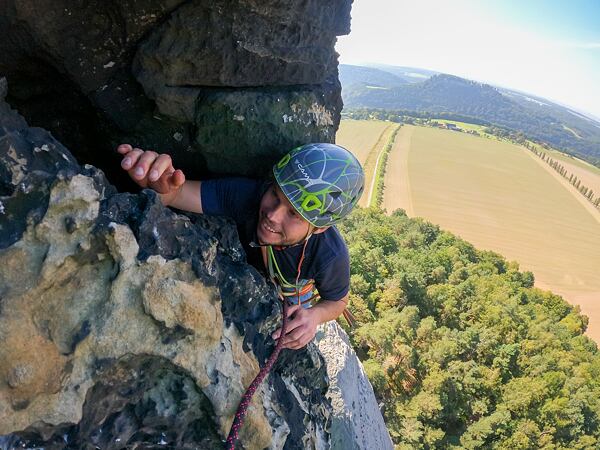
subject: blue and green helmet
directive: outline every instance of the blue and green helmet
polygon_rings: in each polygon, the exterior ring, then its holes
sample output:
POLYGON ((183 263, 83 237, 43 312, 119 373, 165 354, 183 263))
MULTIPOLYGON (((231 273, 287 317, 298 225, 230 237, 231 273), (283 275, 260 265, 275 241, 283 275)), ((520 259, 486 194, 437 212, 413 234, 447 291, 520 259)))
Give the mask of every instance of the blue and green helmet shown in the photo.
POLYGON ((294 149, 280 160, 273 168, 274 177, 279 186, 288 199, 301 216, 314 226, 319 227, 329 226, 334 224, 350 213, 362 194, 364 186, 364 173, 361 165, 354 155, 344 148, 335 144, 323 143, 314 143, 301 146, 294 149))

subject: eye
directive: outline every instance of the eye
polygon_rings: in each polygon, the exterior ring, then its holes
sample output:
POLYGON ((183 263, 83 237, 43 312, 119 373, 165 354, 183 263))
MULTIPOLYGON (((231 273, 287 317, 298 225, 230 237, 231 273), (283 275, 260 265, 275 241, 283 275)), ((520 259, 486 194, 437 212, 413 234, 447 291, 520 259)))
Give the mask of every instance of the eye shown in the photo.
POLYGON ((279 202, 279 197, 276 190, 272 188, 271 193, 275 200, 278 205, 279 202))

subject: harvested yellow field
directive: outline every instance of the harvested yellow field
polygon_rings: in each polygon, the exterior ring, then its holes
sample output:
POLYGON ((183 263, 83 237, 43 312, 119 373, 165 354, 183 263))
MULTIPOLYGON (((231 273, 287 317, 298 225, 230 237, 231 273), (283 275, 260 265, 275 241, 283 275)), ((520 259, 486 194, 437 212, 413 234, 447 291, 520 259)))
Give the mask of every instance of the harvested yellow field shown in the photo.
MULTIPOLYGON (((363 166, 365 174, 365 185, 367 188, 372 187, 372 183, 378 155, 388 141, 393 131, 398 125, 394 123, 382 121, 354 120, 341 120, 339 129, 336 135, 336 143, 350 150, 359 160, 363 166)), ((364 207, 368 205, 369 192, 364 192, 359 201, 358 205, 364 207)))
POLYGON ((336 143, 352 152, 358 159, 364 165, 369 154, 380 139, 382 133, 392 125, 390 122, 369 120, 361 120, 345 119, 340 122, 340 126, 336 135, 336 143))
POLYGON ((541 165, 526 149, 506 142, 494 141, 451 131, 405 125, 399 134, 389 158, 385 182, 384 207, 389 211, 399 208, 406 209, 409 216, 420 216, 462 237, 479 248, 493 250, 519 263, 522 270, 529 270, 534 273, 537 286, 557 293, 573 304, 578 304, 590 319, 588 335, 600 343, 600 211, 597 216, 576 198, 579 194, 541 165))
POLYGON ((595 199, 600 195, 600 169, 582 160, 570 156, 557 151, 547 151, 542 149, 541 151, 543 151, 553 159, 559 161, 569 173, 577 177, 581 182, 581 184, 593 190, 595 199))

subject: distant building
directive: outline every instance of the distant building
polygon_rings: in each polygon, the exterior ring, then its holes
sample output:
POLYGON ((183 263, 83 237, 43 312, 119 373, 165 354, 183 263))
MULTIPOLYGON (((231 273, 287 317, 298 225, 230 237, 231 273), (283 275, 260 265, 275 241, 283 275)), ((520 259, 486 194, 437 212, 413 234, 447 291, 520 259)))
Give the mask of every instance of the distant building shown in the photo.
POLYGON ((454 130, 459 131, 460 129, 456 124, 452 123, 446 123, 446 128, 450 130, 454 130))

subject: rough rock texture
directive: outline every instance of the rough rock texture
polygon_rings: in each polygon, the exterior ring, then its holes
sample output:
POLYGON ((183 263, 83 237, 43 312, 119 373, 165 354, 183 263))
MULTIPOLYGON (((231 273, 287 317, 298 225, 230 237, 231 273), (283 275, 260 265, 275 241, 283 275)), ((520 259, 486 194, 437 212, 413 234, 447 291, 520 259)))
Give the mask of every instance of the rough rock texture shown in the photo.
MULTIPOLYGON (((270 333, 279 325, 280 307, 272 289, 255 269, 247 265, 233 225, 225 219, 180 215, 162 206, 152 190, 136 195, 118 193, 93 166, 79 166, 67 149, 42 128, 32 128, 4 102, 7 81, 0 78, 0 448, 92 449, 151 448, 221 448, 241 395, 273 349, 270 333)), ((274 370, 253 399, 241 436, 243 449, 385 448, 387 435, 373 395, 355 356, 333 324, 322 331, 318 349, 313 343, 300 351, 283 351, 274 370)))
POLYGON ((332 450, 387 449, 393 449, 393 444, 390 437, 375 399, 373 390, 361 364, 350 344, 348 336, 334 321, 320 326, 315 340, 324 358, 329 379, 329 387, 326 396, 331 402, 333 410, 331 418, 332 422, 330 431, 331 437, 330 445, 332 450))
MULTIPOLYGON (((277 325, 280 312, 274 293, 254 269, 246 264, 233 226, 224 219, 188 218, 164 208, 151 190, 138 195, 118 194, 93 166, 79 167, 69 152, 46 131, 30 127, 0 100, 0 434, 15 433, 3 439, 5 448, 43 446, 47 448, 117 448, 166 444, 176 448, 220 448, 242 393, 272 350, 274 342, 268 337, 277 325)), ((326 375, 322 360, 314 345, 301 352, 283 353, 278 366, 251 406, 242 438, 246 448, 325 448, 330 407, 325 399, 326 375)), ((0 83, 0 99, 4 97, 5 80, 0 83)))
POLYGON ((318 0, 201 0, 189 1, 127 0, 120 2, 51 0, 7 0, 0 3, 0 76, 6 76, 11 84, 9 102, 21 112, 32 125, 44 127, 74 151, 79 162, 94 164, 107 172, 114 182, 125 183, 109 170, 118 161, 113 149, 119 142, 131 142, 143 147, 169 152, 192 179, 212 173, 264 175, 270 164, 296 145, 318 141, 334 142, 342 105, 337 71, 336 36, 349 33, 351 0, 322 1, 318 0), (263 114, 273 105, 273 112, 263 114))

